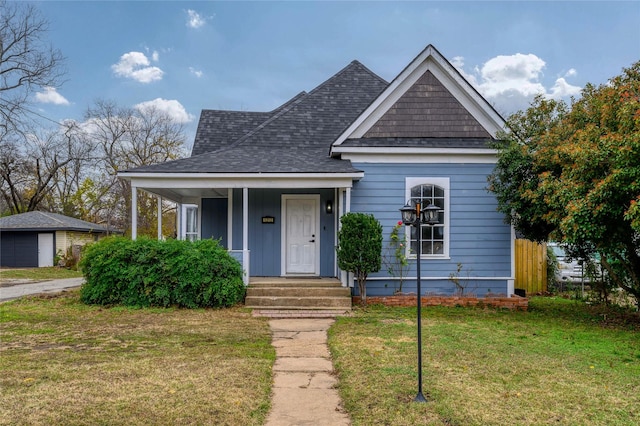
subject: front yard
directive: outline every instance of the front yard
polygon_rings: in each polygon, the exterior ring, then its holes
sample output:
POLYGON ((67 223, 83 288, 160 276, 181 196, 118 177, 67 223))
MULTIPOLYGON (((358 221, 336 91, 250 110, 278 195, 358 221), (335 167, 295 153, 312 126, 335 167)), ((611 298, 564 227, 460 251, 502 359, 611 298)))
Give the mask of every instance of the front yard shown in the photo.
POLYGON ((262 425, 270 404, 271 368, 276 354, 270 344, 270 333, 267 321, 252 318, 247 310, 237 308, 221 310, 151 309, 103 308, 80 304, 77 291, 62 296, 51 298, 27 298, 0 305, 0 424, 43 425, 99 424, 106 425, 192 424, 262 425))
MULTIPOLYGON (((550 424, 632 425, 640 423, 640 326, 637 315, 624 318, 609 312, 596 312, 583 304, 562 299, 533 298, 527 312, 453 308, 424 308, 423 313, 424 390, 429 402, 423 405, 411 402, 417 391, 415 309, 374 307, 356 311, 352 317, 338 319, 329 332, 329 343, 339 380, 339 390, 354 425, 527 425, 550 424)), ((275 356, 267 320, 253 318, 246 309, 139 309, 94 307, 81 304, 76 291, 56 297, 34 297, 0 304, 0 424, 58 425, 89 424, 181 424, 262 425, 270 405, 271 369, 275 356)))
POLYGON ((417 354, 415 309, 373 307, 350 318, 340 318, 330 331, 329 343, 340 383, 340 392, 354 425, 532 425, 549 424, 572 425, 635 425, 640 423, 640 323, 637 316, 617 317, 611 312, 598 312, 581 303, 562 299, 532 298, 527 312, 453 308, 423 308, 423 367, 424 392, 429 402, 425 404, 411 403, 417 392, 417 354))

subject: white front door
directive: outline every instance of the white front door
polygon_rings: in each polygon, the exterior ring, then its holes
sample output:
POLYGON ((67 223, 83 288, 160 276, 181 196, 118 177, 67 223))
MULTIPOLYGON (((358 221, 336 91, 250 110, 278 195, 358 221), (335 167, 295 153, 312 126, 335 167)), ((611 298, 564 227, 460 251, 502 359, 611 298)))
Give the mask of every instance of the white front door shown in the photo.
POLYGON ((48 267, 53 266, 54 250, 54 238, 53 234, 49 233, 38 233, 38 267, 48 267))
POLYGON ((319 238, 319 195, 283 195, 283 215, 285 219, 283 237, 283 257, 284 275, 308 274, 313 275, 319 275, 319 249, 320 245, 319 238))

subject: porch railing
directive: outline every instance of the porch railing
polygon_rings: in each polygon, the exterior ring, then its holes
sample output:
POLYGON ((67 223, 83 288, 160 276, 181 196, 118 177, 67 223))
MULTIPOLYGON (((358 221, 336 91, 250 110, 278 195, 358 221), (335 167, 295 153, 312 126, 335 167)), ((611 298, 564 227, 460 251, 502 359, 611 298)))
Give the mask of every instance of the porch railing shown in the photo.
POLYGON ((249 284, 250 278, 249 268, 250 264, 250 250, 229 250, 230 255, 240 263, 242 267, 243 271, 243 282, 247 285, 249 284))

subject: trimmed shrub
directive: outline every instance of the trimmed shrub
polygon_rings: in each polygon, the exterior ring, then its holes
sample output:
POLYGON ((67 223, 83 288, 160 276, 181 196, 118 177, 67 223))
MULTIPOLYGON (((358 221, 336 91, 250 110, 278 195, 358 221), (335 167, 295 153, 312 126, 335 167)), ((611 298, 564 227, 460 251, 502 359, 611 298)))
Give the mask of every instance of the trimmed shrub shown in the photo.
POLYGON ((193 242, 177 240, 160 241, 142 238, 134 241, 123 237, 109 237, 87 246, 80 264, 86 281, 81 290, 81 300, 87 304, 139 306, 158 306, 163 307, 174 306, 191 308, 204 307, 228 307, 240 302, 245 294, 241 265, 215 240, 202 240, 193 242))
POLYGON ((341 217, 341 228, 338 233, 338 241, 337 252, 338 266, 345 271, 353 272, 357 279, 362 305, 366 306, 367 302, 366 287, 367 278, 369 273, 379 271, 381 267, 381 256, 383 236, 381 223, 371 214, 349 212, 341 217))

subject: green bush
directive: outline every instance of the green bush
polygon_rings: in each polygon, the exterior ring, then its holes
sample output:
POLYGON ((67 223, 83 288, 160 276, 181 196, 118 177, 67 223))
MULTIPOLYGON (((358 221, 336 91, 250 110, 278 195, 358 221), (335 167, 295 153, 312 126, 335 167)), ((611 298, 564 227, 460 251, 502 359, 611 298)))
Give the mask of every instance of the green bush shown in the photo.
POLYGON ((369 273, 379 271, 381 267, 381 257, 383 236, 381 223, 371 214, 349 212, 341 217, 341 228, 338 233, 337 259, 340 269, 354 273, 357 279, 362 305, 367 306, 366 282, 369 273))
POLYGON ((245 291, 240 264, 215 240, 202 240, 194 242, 177 240, 160 241, 142 238, 134 241, 123 237, 111 237, 87 246, 80 264, 86 281, 81 290, 81 300, 87 304, 139 306, 158 306, 162 307, 175 306, 191 308, 202 307, 220 307, 231 306, 243 300, 245 291))

